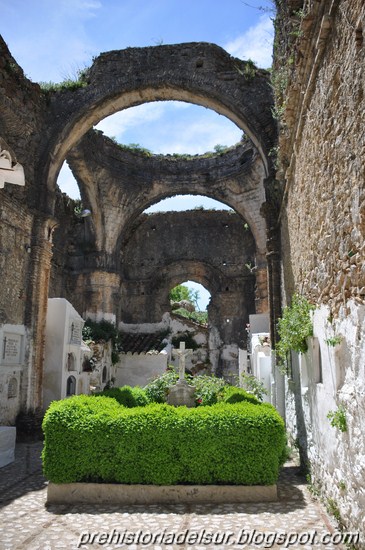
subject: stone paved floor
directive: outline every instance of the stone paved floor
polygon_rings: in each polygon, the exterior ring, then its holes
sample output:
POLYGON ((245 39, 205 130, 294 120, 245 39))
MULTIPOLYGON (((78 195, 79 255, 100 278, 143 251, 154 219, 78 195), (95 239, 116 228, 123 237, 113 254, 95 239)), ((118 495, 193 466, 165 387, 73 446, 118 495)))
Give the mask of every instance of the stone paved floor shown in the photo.
POLYGON ((42 443, 23 443, 17 445, 15 463, 0 469, 0 550, 35 550, 74 549, 78 548, 111 550, 116 548, 168 550, 173 549, 218 550, 228 548, 236 549, 265 547, 307 549, 311 548, 346 549, 344 545, 306 542, 307 538, 316 532, 318 539, 324 534, 333 532, 334 525, 317 502, 312 500, 294 464, 290 463, 283 469, 279 485, 279 501, 272 503, 248 504, 135 506, 123 507, 115 505, 56 505, 46 506, 46 482, 42 475, 40 457, 42 443), (288 533, 287 546, 274 543, 272 533, 288 533), (139 543, 131 538, 135 532, 137 536, 141 531, 139 543), (294 533, 299 533, 302 538, 294 543, 294 533), (251 536, 251 543, 245 544, 245 536, 251 536), (265 543, 260 545, 264 535, 268 536, 265 543), (93 542, 87 538, 95 534, 93 542))

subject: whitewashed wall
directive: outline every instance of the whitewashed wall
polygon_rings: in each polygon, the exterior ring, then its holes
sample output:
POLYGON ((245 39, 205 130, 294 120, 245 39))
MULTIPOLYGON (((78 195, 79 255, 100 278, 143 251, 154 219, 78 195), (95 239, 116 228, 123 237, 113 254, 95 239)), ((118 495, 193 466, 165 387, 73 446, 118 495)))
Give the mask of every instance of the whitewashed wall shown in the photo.
POLYGON ((147 384, 154 378, 164 373, 166 370, 168 362, 168 358, 167 354, 161 353, 143 353, 139 354, 125 353, 119 355, 119 362, 116 369, 116 378, 115 385, 119 387, 126 385, 143 387, 147 384))
POLYGON ((339 316, 331 322, 329 309, 324 306, 314 312, 314 338, 310 339, 308 352, 304 355, 293 357, 293 377, 287 381, 286 419, 289 432, 304 446, 310 464, 312 480, 326 497, 333 499, 341 516, 350 528, 364 533, 365 517, 365 320, 365 306, 352 300, 340 309, 339 316), (337 411, 339 406, 344 407, 347 421, 347 431, 343 432, 332 426, 327 416, 330 411, 337 411), (336 336, 341 336, 341 343, 335 346, 330 345, 325 341, 336 336))

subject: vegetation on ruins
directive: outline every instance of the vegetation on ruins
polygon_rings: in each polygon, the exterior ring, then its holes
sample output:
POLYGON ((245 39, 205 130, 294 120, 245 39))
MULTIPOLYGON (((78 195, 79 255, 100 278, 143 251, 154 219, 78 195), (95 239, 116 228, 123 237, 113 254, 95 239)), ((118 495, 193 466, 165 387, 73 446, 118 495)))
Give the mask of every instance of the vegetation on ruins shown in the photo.
POLYGON ((343 336, 339 335, 335 335, 335 336, 327 338, 325 341, 328 346, 333 347, 337 346, 337 345, 341 344, 342 340, 343 340, 343 336))
MULTIPOLYGON (((208 322, 208 311, 196 311, 196 307, 198 309, 199 292, 198 290, 194 290, 184 285, 178 285, 169 291, 169 299, 172 306, 181 303, 181 307, 176 308, 175 306, 172 313, 180 315, 188 319, 203 325, 206 325, 208 322), (182 304, 188 301, 195 310, 195 311, 190 311, 182 304)), ((194 341, 193 346, 196 345, 194 341)), ((194 346, 192 349, 196 349, 194 346)))
POLYGON ((115 325, 109 321, 103 320, 99 322, 87 319, 84 325, 82 333, 83 339, 87 344, 91 342, 108 342, 110 339, 112 343, 112 355, 111 357, 113 365, 118 362, 118 355, 120 350, 120 336, 118 331, 115 325))
POLYGON ((340 405, 336 411, 329 411, 327 415, 327 417, 329 420, 332 427, 336 428, 340 431, 342 432, 346 432, 347 430, 347 426, 346 411, 343 405, 340 405))
POLYGON ((66 77, 64 81, 57 83, 51 81, 47 82, 39 82, 39 85, 44 92, 54 92, 67 90, 72 91, 82 88, 86 87, 88 84, 88 80, 89 68, 85 68, 81 69, 76 69, 75 75, 70 75, 66 77))
POLYGON ((184 308, 179 308, 175 310, 172 313, 180 315, 190 320, 198 323, 202 325, 207 325, 208 321, 208 312, 206 311, 198 311, 190 312, 188 311, 184 308))
POLYGON ((313 335, 313 326, 311 313, 314 309, 314 306, 310 304, 304 296, 294 293, 291 305, 284 308, 282 317, 278 320, 278 332, 280 339, 276 347, 276 352, 280 365, 286 369, 288 365, 288 359, 290 351, 294 351, 298 353, 304 353, 308 350, 307 338, 313 335))
MULTIPOLYGON (((122 144, 117 141, 116 137, 112 136, 108 136, 109 139, 114 142, 117 146, 123 150, 137 153, 149 158, 152 156, 168 158, 170 160, 189 160, 197 158, 210 158, 221 155, 233 150, 238 146, 249 141, 248 135, 243 134, 240 142, 230 146, 216 144, 213 151, 208 151, 202 154, 177 153, 167 154, 157 154, 137 143, 122 144)), ((49 83, 41 83, 43 89, 47 88, 48 84, 51 86, 51 89, 64 89, 64 87, 58 88, 57 87, 64 83, 59 84, 49 83)), ((100 134, 102 133, 99 129, 100 134)))
POLYGON ((98 482, 166 485, 179 484, 219 484, 268 485, 277 482, 279 470, 285 456, 285 435, 284 422, 273 406, 265 403, 255 403, 244 401, 234 404, 223 402, 195 408, 177 407, 155 403, 140 407, 126 408, 110 397, 81 395, 52 403, 45 416, 43 423, 45 442, 43 456, 44 475, 53 483, 98 482))

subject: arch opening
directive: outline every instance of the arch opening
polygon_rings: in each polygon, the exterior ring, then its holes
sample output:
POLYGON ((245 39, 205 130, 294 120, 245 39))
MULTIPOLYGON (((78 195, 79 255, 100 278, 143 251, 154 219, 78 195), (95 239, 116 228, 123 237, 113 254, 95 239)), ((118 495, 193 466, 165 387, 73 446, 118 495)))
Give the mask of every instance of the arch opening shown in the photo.
POLYGON ((76 378, 72 375, 67 378, 66 396, 68 397, 76 394, 76 378))
POLYGON ((226 117, 220 115, 215 111, 196 104, 180 101, 168 100, 144 103, 137 106, 125 109, 107 117, 98 123, 95 128, 117 142, 133 149, 138 149, 150 154, 169 155, 180 157, 200 155, 207 155, 211 156, 222 153, 229 148, 236 146, 244 137, 240 128, 226 117))
POLYGON ((188 194, 184 195, 178 194, 161 200, 153 204, 146 209, 143 213, 149 214, 155 212, 184 211, 193 209, 196 210, 228 210, 233 212, 233 208, 221 202, 209 197, 202 195, 198 195, 188 194))
POLYGON ((208 325, 208 306, 210 302, 211 296, 210 292, 201 284, 191 280, 187 280, 182 282, 169 290, 169 299, 172 313, 177 314, 186 318, 204 325, 208 325))
MULTIPOLYGON (((209 108, 226 117, 248 135, 258 149, 268 176, 273 167, 268 155, 276 135, 275 124, 267 131, 268 125, 272 120, 270 108, 273 102, 268 73, 259 69, 255 76, 255 86, 250 86, 237 76, 237 61, 232 58, 222 49, 212 44, 198 43, 152 47, 103 53, 96 59, 88 74, 88 86, 81 105, 76 102, 68 110, 69 112, 55 132, 49 152, 49 164, 45 166, 48 185, 53 186, 63 161, 67 156, 68 152, 82 137, 91 128, 107 117, 125 109, 147 103, 158 101, 181 101, 209 108), (205 55, 211 66, 210 71, 202 71, 198 82, 192 71, 191 61, 198 55, 205 55), (141 66, 146 66, 143 86, 137 76, 141 66), (114 78, 117 72, 125 74, 125 78, 114 78), (259 95, 261 101, 257 102, 257 91, 262 89, 264 93, 259 95), (220 78, 231 73, 233 78, 220 78), (161 64, 165 74, 161 80, 161 64), (129 71, 123 70, 126 63, 129 71), (103 75, 102 81, 100 77, 101 70, 103 75)), ((62 110, 64 105, 60 103, 57 107, 62 110)), ((63 98, 68 103, 68 96, 63 98)))

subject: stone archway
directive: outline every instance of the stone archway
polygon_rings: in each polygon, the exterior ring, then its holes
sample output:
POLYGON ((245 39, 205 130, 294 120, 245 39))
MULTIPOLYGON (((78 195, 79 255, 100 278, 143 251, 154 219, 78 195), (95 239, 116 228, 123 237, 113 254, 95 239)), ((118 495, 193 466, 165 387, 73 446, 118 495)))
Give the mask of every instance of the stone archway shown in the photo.
POLYGON ((239 213, 248 223, 255 238, 258 253, 262 256, 266 253, 266 222, 262 210, 266 200, 264 186, 265 168, 260 156, 250 140, 245 141, 226 153, 209 157, 205 156, 193 157, 187 160, 160 155, 147 156, 142 153, 121 148, 112 140, 104 136, 99 132, 89 131, 68 156, 68 162, 79 185, 84 206, 91 208, 91 217, 96 249, 111 255, 120 248, 121 241, 132 222, 146 209, 154 203, 172 195, 183 194, 198 194, 208 196, 226 204, 239 213))
POLYGON ((163 100, 180 100, 208 107, 228 117, 251 138, 264 163, 266 176, 272 175, 273 169, 269 154, 275 144, 276 126, 273 122, 271 110, 273 98, 268 72, 260 69, 248 71, 246 62, 231 57, 227 52, 215 45, 206 43, 190 43, 181 45, 134 48, 100 54, 88 71, 85 86, 75 90, 51 94, 47 116, 48 130, 43 143, 44 151, 41 161, 43 168, 43 178, 50 190, 48 209, 53 210, 53 191, 58 173, 69 152, 89 129, 102 119, 120 110, 147 102, 163 100))

